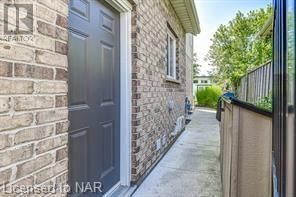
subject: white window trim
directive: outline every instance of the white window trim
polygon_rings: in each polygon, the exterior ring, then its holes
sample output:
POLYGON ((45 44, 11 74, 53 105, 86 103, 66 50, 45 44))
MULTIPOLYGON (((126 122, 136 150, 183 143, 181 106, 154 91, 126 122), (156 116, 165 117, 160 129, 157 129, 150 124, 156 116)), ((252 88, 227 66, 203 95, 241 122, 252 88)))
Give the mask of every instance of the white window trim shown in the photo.
POLYGON ((167 51, 167 63, 166 70, 167 68, 166 72, 167 71, 166 75, 168 79, 171 79, 176 80, 176 66, 177 68, 176 61, 176 42, 177 40, 173 33, 172 34, 171 30, 168 30, 167 43, 168 44, 167 51), (170 39, 174 40, 173 41, 173 51, 174 49, 173 54, 174 54, 173 57, 173 65, 172 67, 174 68, 173 72, 173 76, 170 75, 171 71, 171 67, 170 63, 171 61, 170 56, 171 52, 170 39))

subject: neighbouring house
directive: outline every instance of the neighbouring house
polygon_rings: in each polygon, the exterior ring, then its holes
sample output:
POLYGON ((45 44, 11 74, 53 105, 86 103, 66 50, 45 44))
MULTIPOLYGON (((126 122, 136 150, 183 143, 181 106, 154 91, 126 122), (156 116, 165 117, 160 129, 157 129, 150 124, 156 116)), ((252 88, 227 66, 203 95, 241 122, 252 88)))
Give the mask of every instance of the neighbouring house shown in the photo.
POLYGON ((194 95, 197 90, 205 89, 205 88, 213 85, 212 82, 212 76, 198 76, 194 77, 194 79, 193 84, 194 82, 193 89, 193 93, 194 95))
POLYGON ((175 140, 184 126, 184 106, 186 97, 192 98, 192 37, 200 32, 199 22, 194 0, 25 0, 4 5, 1 1, 1 21, 4 26, 1 37, 0 51, 0 193, 7 192, 7 187, 24 185, 38 187, 56 184, 61 197, 66 195, 60 185, 69 184, 73 193, 85 192, 81 186, 79 191, 75 190, 76 184, 99 183, 94 188, 97 195, 110 195, 140 183, 175 140))

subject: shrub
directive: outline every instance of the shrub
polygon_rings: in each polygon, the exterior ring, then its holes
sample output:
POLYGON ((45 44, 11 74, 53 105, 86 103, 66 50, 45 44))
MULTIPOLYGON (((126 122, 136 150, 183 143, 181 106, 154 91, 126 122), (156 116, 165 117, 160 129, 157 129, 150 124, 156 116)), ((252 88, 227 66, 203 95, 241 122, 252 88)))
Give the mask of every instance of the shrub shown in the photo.
POLYGON ((218 86, 212 86, 208 87, 204 88, 206 89, 197 90, 196 93, 197 102, 199 106, 203 106, 207 107, 216 108, 217 104, 219 98, 222 94, 223 93, 221 88, 218 86))
POLYGON ((272 96, 267 96, 269 97, 265 97, 261 99, 257 102, 256 103, 255 105, 260 108, 267 110, 271 112, 272 110, 272 96))

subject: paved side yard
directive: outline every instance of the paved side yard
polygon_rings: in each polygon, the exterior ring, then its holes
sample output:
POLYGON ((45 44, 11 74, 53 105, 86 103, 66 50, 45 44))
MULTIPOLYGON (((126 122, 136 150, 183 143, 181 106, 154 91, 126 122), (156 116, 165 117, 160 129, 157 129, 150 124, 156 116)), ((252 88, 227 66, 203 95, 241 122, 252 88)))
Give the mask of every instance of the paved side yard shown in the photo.
POLYGON ((140 186, 133 196, 136 197, 181 197, 185 196, 204 197, 221 197, 221 185, 219 157, 219 128, 218 123, 215 118, 215 112, 207 109, 199 108, 201 109, 196 109, 191 122, 186 128, 186 129, 173 146, 151 173, 140 186))

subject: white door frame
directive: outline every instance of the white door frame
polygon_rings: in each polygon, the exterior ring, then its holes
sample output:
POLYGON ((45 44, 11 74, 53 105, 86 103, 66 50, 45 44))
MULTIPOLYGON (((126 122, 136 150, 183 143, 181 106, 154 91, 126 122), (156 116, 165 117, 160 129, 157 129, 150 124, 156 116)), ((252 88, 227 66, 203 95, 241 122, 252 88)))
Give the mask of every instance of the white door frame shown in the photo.
POLYGON ((132 98, 131 91, 132 93, 131 79, 132 68, 131 37, 131 17, 132 5, 126 0, 104 0, 107 2, 118 11, 120 12, 120 181, 119 186, 130 186, 131 178, 131 114, 132 98))

